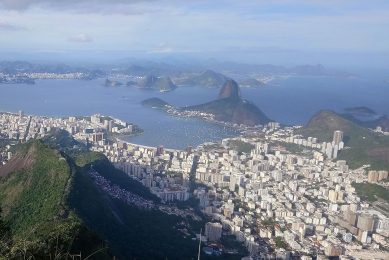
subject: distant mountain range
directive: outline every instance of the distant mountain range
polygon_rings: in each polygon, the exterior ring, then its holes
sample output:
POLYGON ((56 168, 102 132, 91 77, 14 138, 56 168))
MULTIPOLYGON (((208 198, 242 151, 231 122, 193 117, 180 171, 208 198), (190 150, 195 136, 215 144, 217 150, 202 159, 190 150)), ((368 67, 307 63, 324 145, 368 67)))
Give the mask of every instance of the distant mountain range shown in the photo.
POLYGON ((197 86, 211 88, 217 88, 221 87, 225 83, 228 78, 224 75, 220 73, 216 72, 212 70, 206 70, 204 72, 190 76, 184 79, 179 82, 180 85, 189 86, 197 86))
MULTIPOLYGON (((165 62, 156 62, 144 60, 135 60, 131 61, 120 62, 116 64, 82 65, 52 64, 54 63, 42 64, 32 63, 25 61, 0 61, 0 73, 12 75, 19 73, 57 73, 61 74, 68 73, 82 73, 85 79, 91 79, 99 77, 119 75, 145 76, 145 75, 168 76, 180 79, 180 84, 187 85, 195 85, 209 87, 221 87, 225 80, 231 77, 236 78, 235 75, 240 75, 247 79, 253 78, 253 75, 291 74, 315 76, 349 76, 353 74, 327 68, 320 64, 314 65, 302 65, 291 67, 279 66, 268 64, 246 64, 230 62, 220 62, 212 61, 199 63, 188 61, 184 63, 175 61, 165 62)), ((239 78, 239 82, 243 87, 243 83, 239 78)))
MULTIPOLYGON (((198 111, 214 115, 215 120, 219 121, 252 126, 254 125, 265 124, 271 121, 258 107, 241 97, 239 86, 234 80, 229 79, 224 84, 219 94, 218 99, 204 104, 197 105, 178 108, 174 108, 178 111, 198 111)), ((166 110, 173 107, 173 106, 158 98, 153 98, 142 101, 143 105, 166 110)))
POLYGON ((109 87, 117 87, 127 85, 125 86, 132 87, 137 87, 141 89, 153 90, 157 90, 163 92, 171 91, 177 88, 177 87, 173 82, 170 77, 166 76, 147 75, 140 80, 135 81, 133 80, 127 81, 124 85, 124 83, 118 80, 112 79, 106 79, 104 83, 104 86, 109 87))
MULTIPOLYGON (((218 72, 211 70, 206 70, 198 74, 191 74, 183 78, 177 78, 177 84, 181 86, 195 86, 209 88, 218 88, 222 87, 225 82, 230 78, 218 72)), ((238 82, 241 87, 261 87, 265 85, 264 83, 254 78, 250 77, 244 77, 238 81, 238 82)))

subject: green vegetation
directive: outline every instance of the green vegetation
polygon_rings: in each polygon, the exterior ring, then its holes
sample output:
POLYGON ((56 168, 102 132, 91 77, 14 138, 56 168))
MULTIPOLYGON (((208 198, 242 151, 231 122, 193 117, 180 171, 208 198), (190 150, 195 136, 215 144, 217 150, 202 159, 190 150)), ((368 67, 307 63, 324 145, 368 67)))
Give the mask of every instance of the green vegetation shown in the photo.
POLYGON ((302 145, 300 145, 292 143, 278 142, 274 142, 275 145, 278 145, 286 148, 287 151, 292 153, 295 154, 303 154, 303 153, 305 149, 302 145))
POLYGON ((43 142, 51 148, 60 150, 68 152, 72 152, 77 151, 86 150, 86 147, 82 144, 73 139, 67 131, 59 129, 52 129, 51 133, 43 139, 43 142))
POLYGON ((170 106, 169 103, 166 102, 159 98, 150 98, 142 101, 142 105, 155 108, 161 109, 165 110, 167 106, 170 106))
POLYGON ((368 183, 355 183, 355 181, 352 185, 356 190, 357 194, 364 200, 371 202, 377 201, 377 197, 389 202, 389 190, 382 186, 376 184, 368 183))
MULTIPOLYGON (((83 226, 82 221, 68 208, 66 203, 72 171, 66 159, 56 150, 50 148, 41 141, 34 141, 17 147, 17 164, 26 165, 0 179, 0 203, 4 211, 4 218, 9 228, 8 241, 2 242, 7 244, 0 253, 0 258, 14 259, 25 258, 46 259, 50 258, 67 259, 73 254, 77 254, 81 252, 86 256, 102 248, 100 239, 91 240, 79 248, 78 241, 85 241, 85 237, 94 237, 95 235, 83 226), (74 251, 75 247, 80 250, 74 251)), ((98 255, 103 260, 107 253, 102 250, 98 255)), ((4 222, 0 220, 2 228, 4 230, 4 222)))
POLYGON ((70 176, 70 170, 65 159, 53 150, 44 145, 40 142, 36 141, 25 146, 29 153, 34 153, 36 157, 35 162, 32 168, 16 172, 3 180, 0 184, 0 199, 2 203, 8 219, 12 220, 13 233, 17 235, 21 235, 28 231, 28 227, 32 227, 41 222, 51 221, 53 216, 56 216, 63 207, 63 192, 70 176))
POLYGON ((76 165, 80 167, 84 167, 86 165, 91 163, 92 162, 103 159, 104 157, 105 156, 100 153, 95 152, 91 152, 87 151, 89 152, 83 152, 76 155, 75 160, 76 165))
POLYGON ((276 247, 278 248, 282 248, 287 249, 287 245, 283 238, 281 237, 276 237, 275 239, 276 247))
POLYGON ((263 225, 267 227, 275 227, 273 226, 277 223, 271 218, 269 218, 264 220, 260 223, 263 225))
POLYGON ((375 133, 367 129, 357 125, 351 121, 346 119, 332 111, 321 111, 313 117, 307 125, 298 132, 306 137, 310 136, 319 138, 320 141, 332 141, 333 132, 336 130, 340 130, 344 132, 344 138, 345 146, 350 147, 343 150, 339 153, 338 159, 346 160, 351 168, 357 168, 370 163, 372 169, 380 170, 389 169, 389 137, 375 133))
POLYGON ((255 146, 249 143, 239 140, 230 140, 228 144, 231 148, 239 153, 243 153, 250 154, 251 150, 255 148, 255 146))
POLYGON ((1 260, 3 255, 4 256, 9 249, 12 239, 11 230, 8 224, 3 220, 2 215, 2 210, 0 207, 0 258, 1 260))
MULTIPOLYGON (((0 205, 3 209, 3 218, 0 218, 0 258, 11 259, 27 258, 38 259, 70 259, 81 252, 83 257, 93 254, 90 259, 110 259, 111 252, 120 259, 190 259, 197 254, 197 243, 190 238, 205 224, 201 221, 198 222, 178 216, 168 215, 159 211, 140 209, 108 195, 95 185, 88 172, 92 167, 113 184, 117 185, 145 198, 159 203, 159 199, 140 183, 130 178, 123 172, 117 169, 101 154, 88 151, 85 146, 75 141, 66 132, 54 131, 51 135, 43 140, 20 145, 15 148, 15 160, 20 160, 14 165, 23 165, 0 178, 0 205), (190 235, 183 234, 179 223, 184 223, 190 235)), ((188 202, 191 205, 199 202, 193 200, 188 202)), ((183 207, 190 205, 179 205, 183 207)))
POLYGON ((224 149, 223 145, 220 143, 213 143, 209 144, 203 144, 202 147, 205 148, 203 149, 207 151, 220 149, 224 149))

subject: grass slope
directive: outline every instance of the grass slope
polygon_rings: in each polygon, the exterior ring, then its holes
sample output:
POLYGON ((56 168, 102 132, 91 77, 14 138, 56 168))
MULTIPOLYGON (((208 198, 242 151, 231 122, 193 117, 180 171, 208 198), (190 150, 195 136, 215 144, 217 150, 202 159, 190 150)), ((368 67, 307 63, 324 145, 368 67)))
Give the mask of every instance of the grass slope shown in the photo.
POLYGON ((57 152, 37 141, 26 145, 27 151, 23 151, 23 153, 34 151, 35 155, 35 161, 30 169, 23 169, 12 174, 1 180, 0 187, 0 200, 8 219, 12 222, 13 232, 17 235, 23 235, 32 227, 41 223, 51 221, 58 216, 59 212, 64 209, 63 203, 64 199, 64 191, 70 176, 70 169, 65 159, 57 152))
POLYGON ((353 183, 352 185, 356 190, 357 194, 364 200, 366 200, 370 202, 374 202, 377 201, 376 197, 380 198, 388 202, 389 202, 389 190, 380 185, 369 183, 353 183))
MULTIPOLYGON (((84 256, 90 254, 101 248, 101 240, 93 233, 84 227, 81 221, 67 206, 67 199, 70 181, 72 177, 72 171, 65 157, 58 151, 47 146, 41 141, 34 141, 16 148, 16 158, 21 162, 27 158, 31 162, 24 168, 20 168, 0 178, 0 204, 4 212, 4 218, 11 230, 12 236, 12 243, 7 243, 8 247, 0 256, 9 259, 17 259, 21 257, 40 259, 46 259, 53 258, 55 254, 58 259, 67 259, 70 254, 83 252, 84 256)), ((97 255, 103 260, 107 256, 105 252, 97 255)))

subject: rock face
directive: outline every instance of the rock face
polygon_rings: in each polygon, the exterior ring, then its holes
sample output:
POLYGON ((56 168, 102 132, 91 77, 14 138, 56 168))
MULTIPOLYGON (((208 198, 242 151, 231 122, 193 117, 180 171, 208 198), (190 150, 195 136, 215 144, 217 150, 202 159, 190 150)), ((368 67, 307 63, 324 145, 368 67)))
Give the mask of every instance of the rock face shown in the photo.
MULTIPOLYGON (((257 106, 242 98, 238 84, 232 80, 227 80, 221 90, 217 99, 203 104, 179 108, 175 107, 176 111, 200 111, 208 114, 212 114, 217 121, 228 122, 236 124, 241 124, 251 126, 262 124, 265 124, 271 121, 257 106)), ((142 104, 146 106, 160 109, 175 108, 159 98, 152 98, 143 101, 142 104)))
POLYGON ((238 85, 234 80, 228 79, 224 84, 221 90, 220 90, 218 98, 221 99, 227 98, 236 99, 240 99, 241 97, 241 95, 240 90, 238 85))
POLYGON ((227 80, 223 86, 216 100, 203 104, 195 106, 190 107, 186 107, 185 110, 190 110, 201 111, 212 114, 214 115, 216 120, 225 122, 229 122, 238 124, 242 124, 250 126, 261 124, 265 124, 271 121, 257 106, 253 104, 246 100, 242 99, 239 86, 234 80, 227 80))

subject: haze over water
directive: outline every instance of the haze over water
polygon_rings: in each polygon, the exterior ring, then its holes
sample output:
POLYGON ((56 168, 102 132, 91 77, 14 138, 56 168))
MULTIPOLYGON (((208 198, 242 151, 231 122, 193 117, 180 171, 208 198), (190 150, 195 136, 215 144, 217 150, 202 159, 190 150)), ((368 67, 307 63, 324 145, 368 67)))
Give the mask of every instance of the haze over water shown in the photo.
MULTIPOLYGON (((176 106, 194 105, 213 100, 217 97, 219 89, 208 89, 197 87, 181 87, 172 92, 164 93, 142 90, 131 87, 123 87, 109 88, 103 86, 103 79, 89 81, 73 80, 40 80, 34 85, 12 84, 8 85, 4 84, 0 85, 0 110, 16 112, 22 110, 28 114, 54 116, 91 115, 97 113, 113 116, 138 125, 145 130, 143 134, 127 138, 131 142, 153 146, 163 145, 168 148, 176 148, 183 149, 190 145, 196 146, 204 142, 219 140, 223 138, 238 135, 236 131, 200 119, 172 117, 161 111, 141 106, 141 101, 151 97, 159 97, 176 106)), ((271 85, 261 88, 241 88, 243 97, 253 102, 272 119, 285 124, 305 124, 312 115, 321 109, 332 109, 341 112, 344 108, 356 106, 368 106, 380 114, 389 114, 389 107, 386 102, 389 98, 389 83, 378 81, 329 77, 292 77, 287 79, 273 81, 271 85)))

